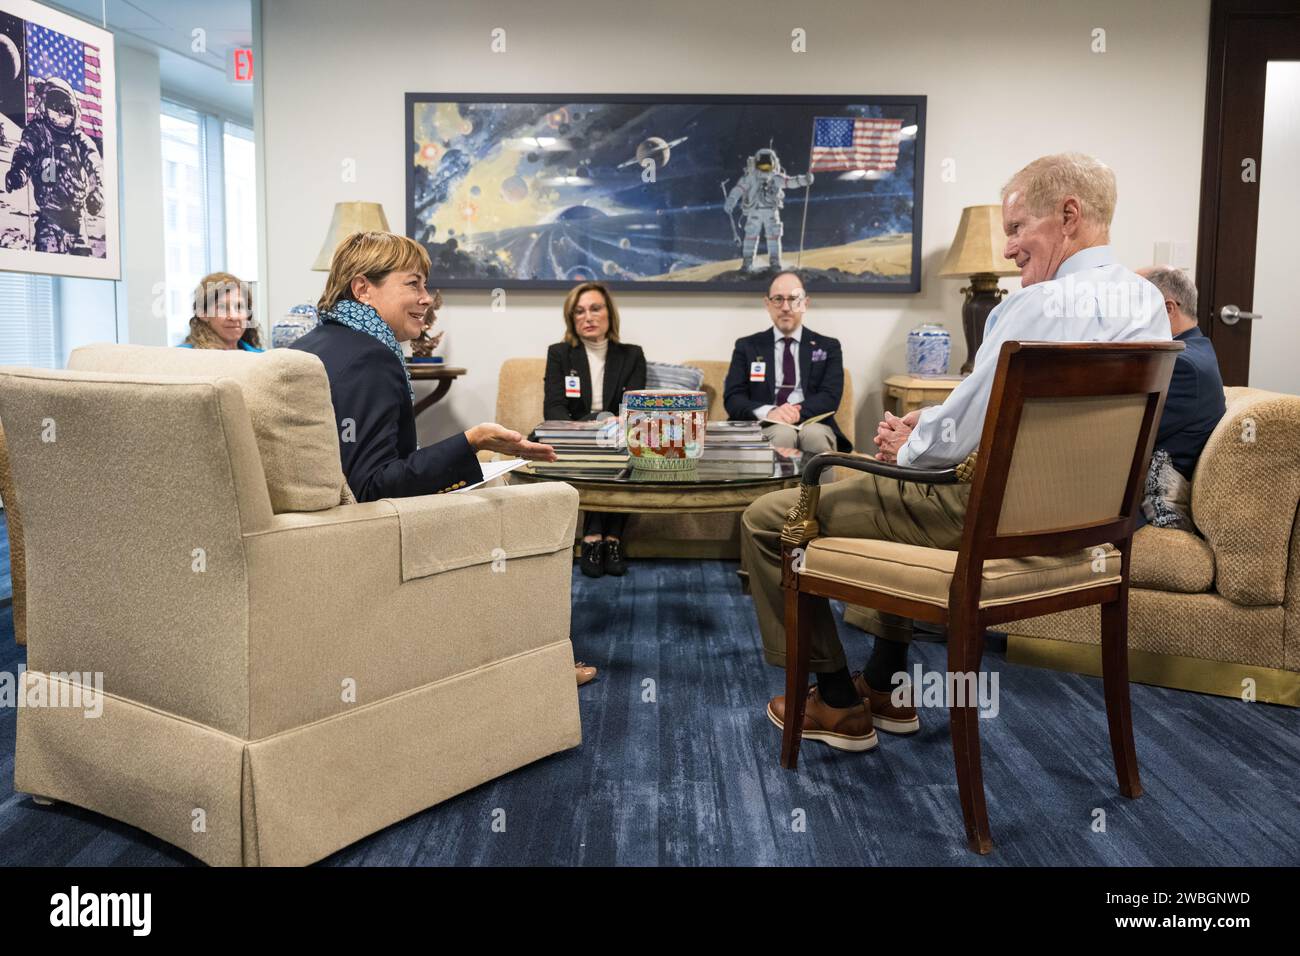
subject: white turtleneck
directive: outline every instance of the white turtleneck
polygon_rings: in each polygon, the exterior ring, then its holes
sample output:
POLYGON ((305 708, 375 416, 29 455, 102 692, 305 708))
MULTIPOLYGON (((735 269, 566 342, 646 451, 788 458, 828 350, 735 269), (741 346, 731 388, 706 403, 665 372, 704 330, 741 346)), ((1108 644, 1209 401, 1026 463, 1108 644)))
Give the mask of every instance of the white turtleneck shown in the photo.
POLYGON ((591 375, 592 397, 591 412, 598 412, 603 410, 603 376, 608 346, 608 337, 597 344, 593 345, 585 340, 583 342, 591 375))

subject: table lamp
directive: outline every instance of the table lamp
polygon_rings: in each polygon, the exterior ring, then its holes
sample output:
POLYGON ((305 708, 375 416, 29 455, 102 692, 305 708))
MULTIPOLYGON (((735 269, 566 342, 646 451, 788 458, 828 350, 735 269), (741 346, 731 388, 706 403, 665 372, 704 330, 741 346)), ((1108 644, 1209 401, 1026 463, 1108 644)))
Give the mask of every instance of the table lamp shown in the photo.
POLYGON ((356 232, 368 231, 391 232, 389 225, 381 204, 372 202, 340 202, 335 205, 333 214, 327 235, 313 266, 313 271, 329 271, 334 251, 343 239, 356 232))
POLYGON ((963 375, 972 371, 974 358, 982 340, 983 331, 988 315, 1006 292, 998 286, 998 277, 1020 275, 1013 261, 1003 257, 1001 251, 1005 244, 1000 205, 983 205, 964 208, 954 240, 940 271, 940 277, 969 277, 970 285, 961 289, 965 297, 962 313, 962 325, 968 355, 960 370, 963 375))

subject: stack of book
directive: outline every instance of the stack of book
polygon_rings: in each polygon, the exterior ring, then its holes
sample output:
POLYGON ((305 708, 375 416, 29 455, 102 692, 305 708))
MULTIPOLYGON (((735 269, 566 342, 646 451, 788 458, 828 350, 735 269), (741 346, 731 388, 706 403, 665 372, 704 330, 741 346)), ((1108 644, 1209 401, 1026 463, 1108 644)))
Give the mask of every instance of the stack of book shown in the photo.
POLYGON ((757 421, 709 421, 706 428, 706 439, 701 461, 705 463, 726 464, 729 469, 739 473, 771 474, 775 459, 775 454, 769 440, 763 435, 761 423, 757 421))
POLYGON ((557 462, 532 462, 533 470, 591 471, 597 473, 615 473, 627 465, 627 448, 620 443, 619 421, 616 417, 599 421, 572 421, 558 420, 544 421, 535 428, 533 434, 536 441, 553 447, 557 455, 557 462))

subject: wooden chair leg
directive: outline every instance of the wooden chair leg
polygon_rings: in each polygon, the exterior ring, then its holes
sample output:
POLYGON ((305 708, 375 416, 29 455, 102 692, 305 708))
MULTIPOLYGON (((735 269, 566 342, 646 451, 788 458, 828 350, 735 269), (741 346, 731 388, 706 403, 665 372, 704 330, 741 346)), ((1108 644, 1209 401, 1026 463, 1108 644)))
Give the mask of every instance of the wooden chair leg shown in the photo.
POLYGON ((787 646, 786 671, 785 718, 782 741, 781 764, 786 769, 796 769, 808 691, 808 669, 811 645, 811 615, 808 608, 809 596, 794 589, 785 589, 785 622, 787 646))
MULTIPOLYGON (((972 850, 982 855, 991 852, 992 842, 985 799, 980 753, 978 695, 967 694, 963 700, 950 700, 950 725, 958 786, 968 845, 972 850)), ((951 675, 960 675, 969 672, 978 675, 982 650, 982 630, 974 614, 954 614, 949 623, 948 652, 948 669, 951 675)))
POLYGON ((1123 795, 1130 798, 1138 798, 1142 793, 1133 735, 1128 670, 1128 608, 1127 593, 1122 592, 1119 599, 1101 606, 1102 665, 1105 702, 1112 750, 1119 788, 1123 795))

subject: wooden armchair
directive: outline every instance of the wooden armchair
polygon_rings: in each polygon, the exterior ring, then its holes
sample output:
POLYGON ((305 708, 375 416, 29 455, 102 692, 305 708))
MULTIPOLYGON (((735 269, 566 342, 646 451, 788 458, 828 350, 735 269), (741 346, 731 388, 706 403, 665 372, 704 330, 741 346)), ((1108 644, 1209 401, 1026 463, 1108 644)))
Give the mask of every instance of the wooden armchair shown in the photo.
MULTIPOLYGON (((974 688, 980 665, 985 627, 1072 608, 1101 604, 1104 691, 1113 756, 1121 792, 1132 799, 1142 794, 1132 732, 1128 685, 1127 630, 1130 544, 1157 426, 1180 343, 1007 343, 1002 346, 979 449, 958 468, 939 470, 902 467, 865 457, 829 453, 814 457, 803 473, 801 495, 782 532, 787 646, 787 708, 780 763, 795 769, 808 691, 808 665, 811 642, 809 600, 818 595, 948 627, 948 687, 974 688), (972 482, 960 550, 954 552, 870 539, 820 537, 816 516, 821 470, 834 465, 922 483, 972 482)), ((992 848, 981 770, 977 702, 969 692, 948 702, 959 793, 969 847, 982 855, 992 848)))

